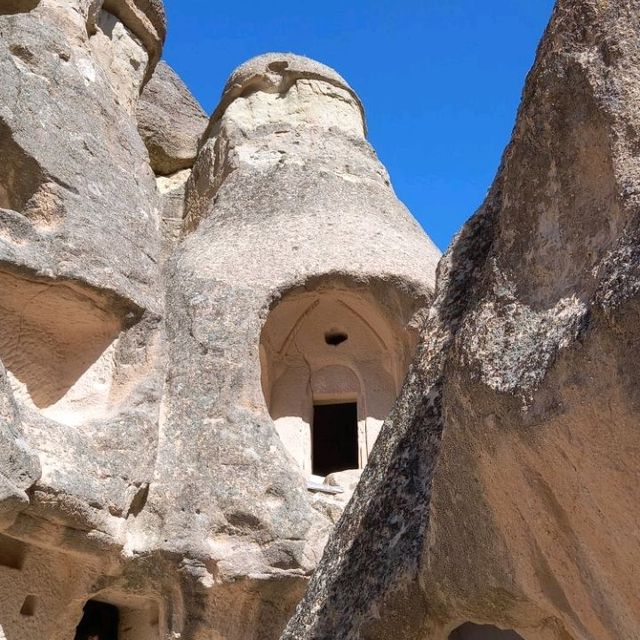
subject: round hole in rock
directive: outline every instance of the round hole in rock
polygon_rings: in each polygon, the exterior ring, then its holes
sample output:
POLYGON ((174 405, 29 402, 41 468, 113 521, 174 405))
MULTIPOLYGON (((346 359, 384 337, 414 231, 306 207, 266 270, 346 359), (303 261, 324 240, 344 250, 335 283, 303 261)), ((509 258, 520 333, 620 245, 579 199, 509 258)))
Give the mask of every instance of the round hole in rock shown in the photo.
POLYGON ((492 625, 480 625, 468 622, 462 625, 453 631, 449 636, 449 640, 524 640, 519 634, 512 630, 502 630, 492 625))
POLYGON ((348 340, 348 336, 346 333, 334 330, 325 333, 325 340, 326 344, 333 346, 337 346, 348 340))

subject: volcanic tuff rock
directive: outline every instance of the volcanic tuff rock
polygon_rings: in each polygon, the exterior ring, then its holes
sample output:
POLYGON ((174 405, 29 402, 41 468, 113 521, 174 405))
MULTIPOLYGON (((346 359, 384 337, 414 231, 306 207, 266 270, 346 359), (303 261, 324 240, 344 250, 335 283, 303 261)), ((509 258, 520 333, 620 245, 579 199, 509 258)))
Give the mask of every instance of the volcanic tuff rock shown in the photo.
POLYGON ((346 498, 336 487, 354 488, 364 463, 369 462, 284 639, 443 639, 612 640, 636 638, 639 621, 638 471, 640 236, 640 0, 559 0, 527 83, 514 134, 490 194, 441 260, 434 300, 435 267, 440 254, 395 196, 384 168, 367 142, 363 108, 353 89, 333 69, 294 54, 266 54, 241 65, 231 76, 208 126, 180 79, 158 62, 166 28, 159 0, 7 0, 0 7, 0 576, 0 636, 18 640, 73 638, 88 598, 118 606, 122 640, 134 638, 276 638, 301 596, 346 498), (318 470, 311 439, 316 410, 326 404, 353 407, 354 452, 348 471, 318 470), (420 337, 418 356, 372 454, 370 449, 401 386, 420 337))
POLYGON ((169 65, 162 61, 158 65, 151 79, 145 87, 138 105, 138 123, 141 135, 148 149, 152 167, 157 174, 168 175, 192 167, 196 158, 199 140, 207 126, 208 119, 201 107, 178 76, 169 65))
MULTIPOLYGON (((386 314, 404 330, 416 323, 430 298, 438 252, 393 193, 386 172, 365 140, 362 109, 351 88, 332 70, 293 54, 270 54, 252 60, 235 72, 214 116, 187 185, 185 234, 167 268, 167 323, 169 359, 173 367, 166 391, 155 482, 149 494, 150 509, 158 514, 176 552, 215 557, 220 584, 209 597, 221 599, 217 607, 204 606, 201 627, 224 631, 236 605, 225 597, 225 581, 249 575, 255 579, 237 587, 235 598, 257 598, 279 608, 263 619, 269 629, 276 629, 302 592, 302 578, 315 567, 331 523, 315 509, 300 469, 293 463, 274 428, 262 391, 266 375, 260 339, 266 317, 279 302, 304 291, 311 296, 338 289, 346 296, 375 296, 386 314), (274 579, 279 577, 282 588, 274 593, 274 579), (230 463, 234 466, 232 479, 227 470, 230 463)), ((317 303, 312 300, 299 310, 301 324, 317 303)), ((226 637, 241 637, 251 627, 242 626, 226 637)))
POLYGON ((0 5, 0 276, 0 527, 9 535, 0 537, 0 626, 10 638, 72 637, 85 600, 98 591, 97 582, 110 562, 116 563, 126 541, 125 518, 134 514, 152 476, 161 386, 158 353, 161 314, 159 204, 154 175, 132 114, 147 73, 152 70, 163 38, 164 20, 160 3, 41 0, 37 2, 11 2, 0 5), (23 604, 28 594, 39 603, 33 607, 23 604), (20 615, 22 606, 34 615, 20 615))
MULTIPOLYGON (((369 413, 357 416, 363 432, 356 466, 361 466, 404 377, 433 288, 438 252, 391 190, 387 174, 365 139, 362 106, 352 89, 334 71, 304 58, 276 53, 250 61, 232 76, 191 172, 205 121, 183 85, 163 64, 153 76, 165 30, 162 3, 142 0, 13 1, 0 7, 0 459, 0 634, 18 640, 73 638, 87 599, 118 606, 123 637, 254 638, 277 638, 303 591, 342 503, 307 491, 307 477, 279 435, 271 388, 289 380, 283 373, 308 338, 318 365, 307 387, 320 394, 341 393, 370 403, 369 413), (335 317, 355 328, 345 346, 329 341, 335 317)), ((310 394, 298 399, 310 411, 310 394)))
POLYGON ((158 309, 155 256, 158 244, 156 215, 157 201, 153 176, 146 160, 146 152, 127 108, 140 89, 149 55, 125 25, 106 12, 100 12, 95 34, 90 37, 79 5, 74 2, 61 4, 44 0, 29 13, 1 14, 0 69, 3 96, 0 111, 0 152, 5 160, 0 167, 0 260, 47 277, 75 280, 112 292, 135 307, 158 309))
MULTIPOLYGON (((436 299, 421 337, 421 349, 400 398, 381 435, 355 495, 330 540, 306 596, 282 639, 444 639, 451 630, 468 621, 516 631, 527 640, 615 640, 636 638, 640 627, 637 519, 640 496, 638 477, 640 389, 638 326, 640 318, 640 60, 640 1, 559 0, 528 79, 513 136, 488 199, 459 233, 439 266, 436 299)), ((484 635, 465 625, 453 638, 499 638, 497 629, 484 635)))
POLYGON ((16 404, 14 400, 4 367, 0 363, 0 432, 0 527, 4 528, 12 524, 17 514, 29 504, 29 499, 26 492, 39 478, 41 470, 37 457, 29 448, 24 439, 21 425, 16 404))
MULTIPOLYGON (((33 492, 33 506, 44 518, 75 526, 94 527, 105 534, 105 541, 114 535, 112 515, 126 514, 140 483, 147 479, 153 456, 146 443, 155 439, 158 385, 147 377, 160 313, 158 205, 154 176, 129 108, 140 91, 150 55, 131 31, 139 22, 123 22, 94 3, 42 1, 31 5, 16 4, 13 11, 0 10, 0 75, 2 79, 0 115, 0 322, 0 358, 10 374, 27 443, 40 454, 43 475, 33 492), (124 448, 130 429, 139 429, 134 445, 124 448)), ((119 15, 130 16, 125 4, 109 4, 119 15)), ((28 517, 15 527, 35 528, 28 517)), ((36 478, 32 470, 24 477, 36 478)))

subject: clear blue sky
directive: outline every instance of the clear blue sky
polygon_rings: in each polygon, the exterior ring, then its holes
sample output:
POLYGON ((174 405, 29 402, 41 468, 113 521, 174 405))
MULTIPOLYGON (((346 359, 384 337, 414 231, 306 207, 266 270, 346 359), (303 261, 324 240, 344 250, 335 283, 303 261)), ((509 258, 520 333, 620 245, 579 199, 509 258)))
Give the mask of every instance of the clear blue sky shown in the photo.
POLYGON ((526 74, 534 60, 535 50, 551 13, 553 0, 394 0, 325 0, 316 3, 303 0, 238 0, 226 3, 207 0, 165 0, 169 21, 169 34, 164 57, 179 73, 209 114, 213 111, 227 76, 236 66, 252 56, 269 51, 290 51, 312 57, 338 70, 359 94, 367 111, 370 140, 389 171, 396 192, 440 248, 445 250, 452 236, 481 203, 495 175, 503 149, 509 140, 526 74))

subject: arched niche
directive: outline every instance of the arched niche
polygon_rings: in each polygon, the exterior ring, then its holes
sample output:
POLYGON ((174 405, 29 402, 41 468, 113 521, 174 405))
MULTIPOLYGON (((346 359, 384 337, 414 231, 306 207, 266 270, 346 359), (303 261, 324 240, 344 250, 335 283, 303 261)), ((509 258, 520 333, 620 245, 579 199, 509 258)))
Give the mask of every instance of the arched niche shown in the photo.
POLYGON ((519 634, 512 630, 503 630, 491 625, 480 625, 468 622, 460 626, 449 635, 449 640, 525 640, 519 634))
POLYGON ((283 443, 305 473, 321 475, 331 472, 364 467, 382 425, 398 394, 415 350, 418 334, 412 322, 415 314, 415 300, 390 288, 349 287, 342 284, 326 283, 313 289, 301 288, 286 294, 271 311, 262 330, 260 349, 263 393, 269 410, 283 443), (336 437, 335 449, 354 446, 353 459, 348 454, 335 468, 317 465, 324 431, 324 448, 328 439, 336 437), (349 441, 353 436, 356 440, 352 446, 349 441), (348 437, 342 429, 350 430, 348 437))

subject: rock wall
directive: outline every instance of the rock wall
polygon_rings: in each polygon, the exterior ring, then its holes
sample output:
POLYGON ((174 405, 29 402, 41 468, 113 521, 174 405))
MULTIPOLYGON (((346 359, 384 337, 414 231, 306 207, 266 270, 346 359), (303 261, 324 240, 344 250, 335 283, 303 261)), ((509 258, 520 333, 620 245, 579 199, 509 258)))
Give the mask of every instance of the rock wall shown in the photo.
POLYGON ((9 0, 0 7, 0 581, 0 638, 66 640, 111 614, 121 640, 277 638, 314 577, 283 638, 292 639, 617 640, 638 635, 637 504, 638 329, 640 277, 638 113, 640 9, 638 0, 559 0, 526 85, 514 133, 486 202, 461 230, 435 273, 440 254, 393 193, 388 175, 367 141, 363 106, 353 89, 333 69, 294 54, 269 54, 250 60, 232 74, 210 121, 171 68, 159 63, 165 31, 163 6, 154 0, 9 0), (358 468, 313 480, 308 438, 315 404, 354 402, 369 463, 358 486, 358 468), (417 357, 370 457, 369 449, 419 344, 417 357))
POLYGON ((526 640, 610 640, 636 637, 639 630, 637 512, 640 497, 637 471, 639 391, 637 336, 640 280, 638 111, 640 6, 637 0, 559 0, 528 79, 513 136, 487 200, 456 237, 439 266, 436 299, 421 337, 421 350, 354 496, 330 540, 304 600, 282 636, 283 640, 376 638, 421 639, 522 637, 526 640))
POLYGON ((186 184, 197 156, 201 139, 208 124, 208 118, 182 81, 169 65, 161 61, 141 94, 137 109, 138 130, 148 150, 151 166, 157 177, 157 185, 161 200, 161 230, 163 240, 161 258, 164 263, 177 244, 181 232, 184 213, 186 184))
MULTIPOLYGON (((433 288, 438 251, 394 195, 386 172, 365 139, 363 107, 353 90, 332 70, 299 56, 274 54, 250 61, 235 72, 210 123, 175 73, 159 60, 165 32, 163 5, 155 0, 13 0, 0 6, 0 401, 0 638, 70 640, 78 627, 88 637, 97 623, 117 625, 120 640, 277 638, 300 598, 345 499, 331 499, 337 479, 328 480, 324 496, 308 490, 306 474, 287 453, 263 396, 262 328, 281 299, 330 294, 336 305, 347 299, 366 300, 375 317, 357 321, 374 335, 378 362, 387 353, 397 354, 397 385, 407 369, 433 288)), ((331 318, 316 314, 313 321, 325 332, 333 326, 331 318)), ((319 347, 331 355, 338 351, 319 334, 319 347)), ((368 315, 357 304, 342 313, 368 315)), ((303 307, 292 331, 305 322, 303 307)))
MULTIPOLYGON (((362 109, 352 89, 334 71, 308 59, 288 54, 271 54, 248 61, 231 76, 219 108, 213 116, 186 188, 185 236, 167 265, 167 317, 168 351, 172 369, 164 397, 156 475, 149 497, 150 511, 158 516, 172 552, 210 558, 219 583, 235 582, 234 599, 266 603, 275 611, 262 611, 263 624, 272 629, 285 622, 318 560, 332 523, 306 487, 303 473, 286 451, 269 414, 261 382, 260 336, 270 312, 292 292, 371 291, 377 305, 393 310, 402 331, 411 331, 429 301, 438 252, 392 192, 386 172, 365 140, 362 109)), ((227 601, 214 590, 202 606, 200 634, 212 628, 225 637, 244 637, 245 627, 228 628, 235 604, 213 606, 211 597, 227 601)), ((315 303, 312 299, 299 310, 303 317, 315 303)), ((318 333, 317 338, 326 351, 334 350, 318 333)), ((331 329, 332 317, 327 317, 323 329, 331 329)))

